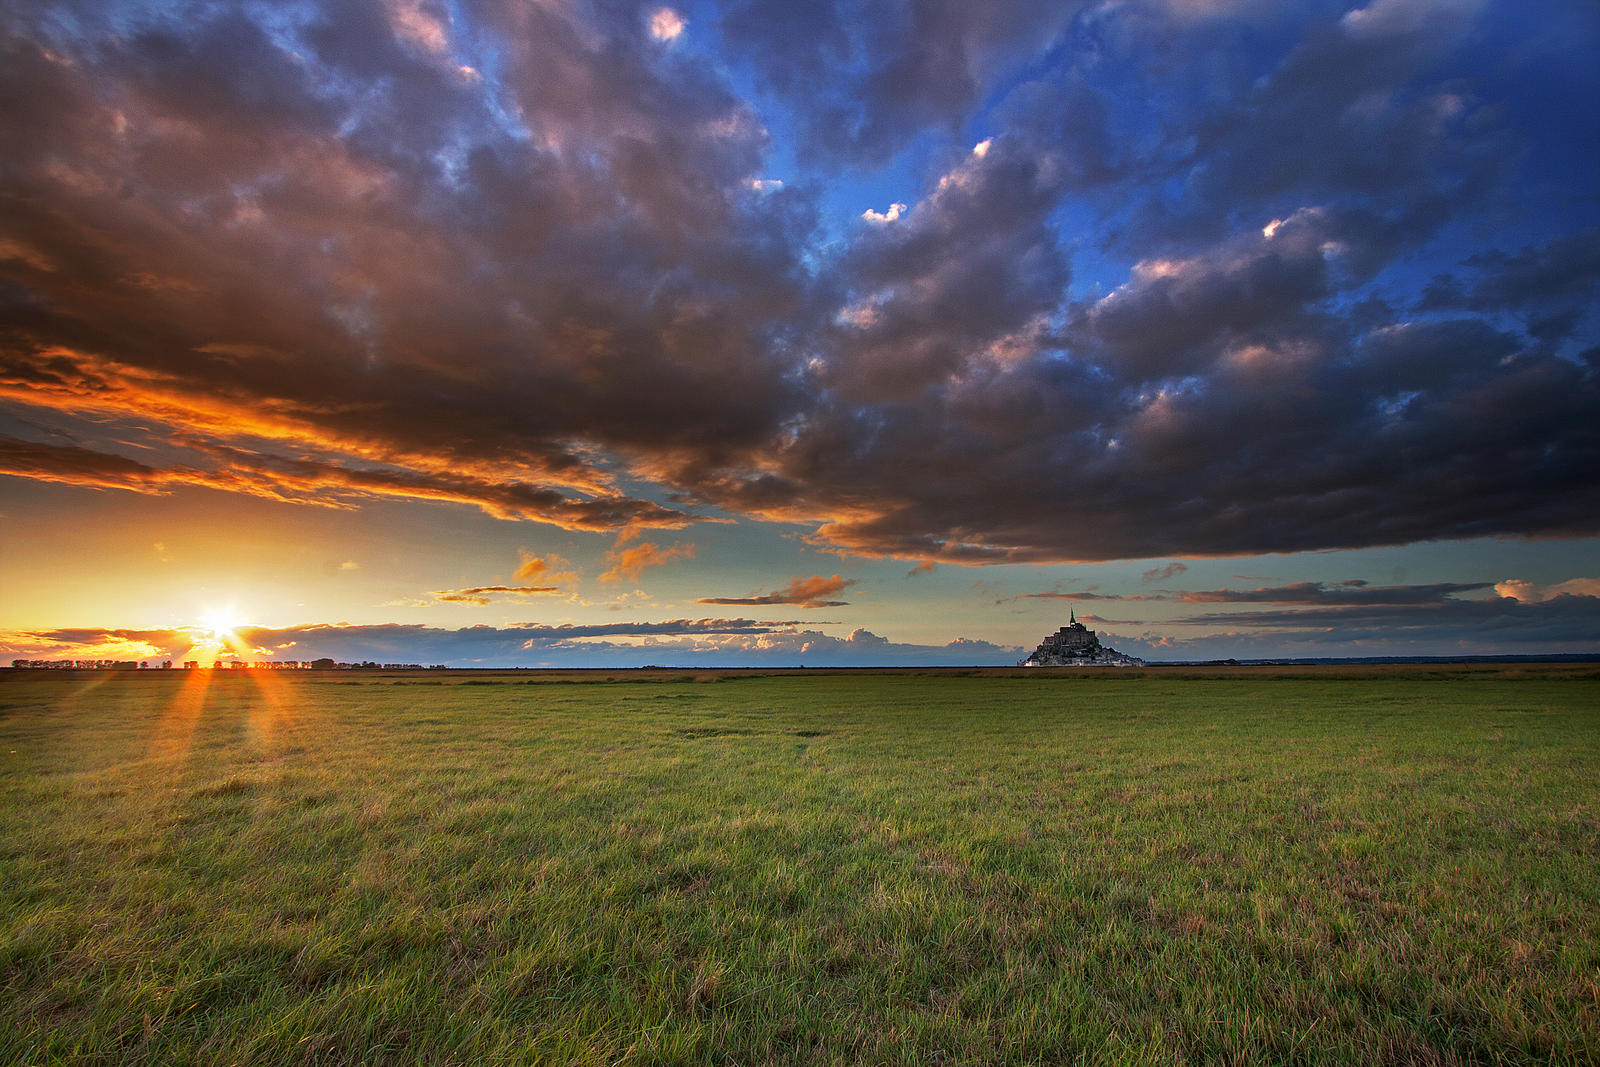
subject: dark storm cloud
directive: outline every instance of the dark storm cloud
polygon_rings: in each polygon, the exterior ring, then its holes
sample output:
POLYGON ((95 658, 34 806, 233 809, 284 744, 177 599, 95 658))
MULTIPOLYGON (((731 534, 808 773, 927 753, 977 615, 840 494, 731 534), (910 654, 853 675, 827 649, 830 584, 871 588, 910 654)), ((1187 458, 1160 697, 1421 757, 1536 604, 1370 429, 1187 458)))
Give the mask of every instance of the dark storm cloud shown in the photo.
POLYGON ((1513 309, 1525 315, 1529 333, 1543 342, 1556 343, 1566 339, 1585 316, 1593 313, 1593 295, 1600 280, 1600 230, 1591 229, 1511 253, 1494 250, 1473 255, 1462 265, 1466 279, 1440 274, 1424 291, 1418 306, 1421 311, 1469 310, 1484 313, 1513 309))
POLYGON ((859 415, 814 425, 827 449, 810 440, 790 452, 798 483, 817 483, 823 463, 846 472, 833 483, 869 500, 871 472, 895 471, 876 488, 882 507, 865 518, 849 515, 823 528, 819 539, 871 552, 965 561, 1105 558, 1338 547, 1490 533, 1593 533, 1600 492, 1590 472, 1600 463, 1600 435, 1587 414, 1600 400, 1596 366, 1559 356, 1500 323, 1480 318, 1388 322, 1368 328, 1331 314, 1348 276, 1336 262, 1363 239, 1331 215, 1306 210, 1250 238, 1234 238, 1200 256, 1143 263, 1126 286, 1079 314, 1063 348, 1005 362, 975 356, 920 404, 878 408, 868 429, 859 415), (1000 397, 1016 398, 997 419, 991 408, 1000 397))
POLYGON ((1352 7, 1333 20, 1310 18, 1303 37, 1280 62, 1224 108, 1211 111, 1197 122, 1188 201, 1176 209, 1181 218, 1220 210, 1218 217, 1250 222, 1240 211, 1287 198, 1368 202, 1394 225, 1417 234, 1443 221, 1453 206, 1477 196, 1514 154, 1518 142, 1497 122, 1492 108, 1473 94, 1478 74, 1456 59, 1477 24, 1480 2, 1402 2, 1376 0, 1364 7, 1352 7))
MULTIPOLYGON (((125 420, 154 428, 160 456, 8 439, 0 458, 11 475, 151 493, 191 484, 341 507, 382 495, 476 506, 490 514, 586 530, 679 528, 705 509, 810 525, 813 544, 833 551, 968 563, 1238 554, 1481 536, 1595 534, 1600 510, 1594 176, 1535 74, 1578 70, 1594 42, 1593 19, 1571 16, 1565 35, 1542 36, 1509 4, 1375 0, 1366 6, 1158 3, 1112 5, 728 3, 669 42, 650 34, 651 6, 484 2, 457 6, 345 2, 263 9, 223 3, 164 18, 156 6, 11 7, 0 26, 0 399, 32 419, 125 420), (766 185, 779 138, 797 138, 800 159, 918 173, 904 209, 865 203, 819 227, 829 192, 805 171, 766 185)), ((1561 75, 1569 113, 1593 94, 1593 73, 1561 75)), ((617 578, 645 559, 645 541, 616 553, 617 578)))
POLYGON ((826 340, 831 351, 819 373, 821 382, 850 400, 891 401, 914 397, 985 360, 1004 360, 1014 349, 1031 350, 1041 317, 1056 307, 1069 276, 1066 258, 1046 220, 1059 195, 1061 176, 1050 167, 1048 157, 1024 143, 1005 137, 985 141, 944 175, 935 189, 903 219, 867 223, 842 265, 849 301, 826 340))
POLYGON ((719 27, 736 54, 747 57, 755 73, 779 96, 810 100, 798 123, 803 152, 815 161, 861 163, 882 162, 928 126, 955 132, 998 73, 1028 64, 1049 47, 1086 3, 1025 3, 1007 0, 975 5, 959 0, 901 0, 872 4, 835 0, 799 4, 776 0, 737 0, 724 6, 719 27))
POLYGON ((1580 233, 1556 239, 1540 247, 1526 247, 1513 254, 1493 250, 1473 256, 1467 263, 1481 275, 1474 288, 1468 306, 1475 310, 1488 311, 1579 299, 1590 293, 1600 276, 1600 229, 1589 229, 1580 233))
POLYGON ((1328 260, 1321 248, 1331 239, 1327 222, 1319 213, 1307 212, 1292 218, 1267 237, 1252 237, 1231 248, 1221 248, 1189 259, 1145 261, 1135 268, 1134 279, 1090 307, 1076 325, 1086 331, 1072 338, 1085 348, 1098 351, 1127 381, 1151 381, 1202 369, 1220 356, 1223 345, 1257 339, 1270 343, 1286 333, 1316 331, 1315 306, 1333 291, 1328 260))
MULTIPOLYGON (((219 440, 247 433, 292 443, 318 461, 345 468, 369 460, 449 469, 486 482, 531 483, 561 494, 605 492, 610 478, 592 462, 591 441, 625 452, 698 442, 731 451, 755 443, 792 403, 772 334, 793 302, 794 226, 805 225, 780 193, 759 198, 742 182, 762 135, 751 117, 696 70, 633 49, 628 34, 586 42, 577 32, 535 33, 501 59, 500 89, 522 101, 537 144, 507 133, 486 95, 453 63, 425 62, 406 47, 372 45, 373 21, 391 38, 381 5, 337 5, 300 30, 319 68, 236 12, 119 35, 39 42, 10 37, 0 87, 19 117, 5 124, 0 217, 13 310, 5 318, 6 379, 18 400, 76 411, 131 410, 219 440), (569 71, 581 101, 559 96, 538 65, 569 71), (420 89, 436 103, 419 110, 410 99, 420 89)), ((494 17, 544 18, 516 9, 494 17)))

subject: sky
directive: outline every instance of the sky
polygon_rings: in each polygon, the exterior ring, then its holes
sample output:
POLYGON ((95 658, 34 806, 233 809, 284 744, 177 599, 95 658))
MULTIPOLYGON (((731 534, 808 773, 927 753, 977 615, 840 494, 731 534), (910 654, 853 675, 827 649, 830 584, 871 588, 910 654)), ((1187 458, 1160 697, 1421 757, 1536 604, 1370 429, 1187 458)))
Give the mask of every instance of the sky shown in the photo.
POLYGON ((723 0, 359 0, 177 3, 158 0, 9 0, 0 24, 0 658, 339 659, 505 666, 1013 664, 1074 613, 1120 652, 1157 659, 1600 653, 1600 5, 1584 0, 1091 0, 723 0))

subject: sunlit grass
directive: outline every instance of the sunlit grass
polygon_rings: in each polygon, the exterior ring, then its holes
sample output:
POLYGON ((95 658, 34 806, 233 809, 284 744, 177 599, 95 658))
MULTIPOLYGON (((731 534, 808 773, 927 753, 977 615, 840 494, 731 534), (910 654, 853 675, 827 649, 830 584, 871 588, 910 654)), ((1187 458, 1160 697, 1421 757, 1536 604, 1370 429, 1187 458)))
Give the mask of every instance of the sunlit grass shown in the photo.
POLYGON ((178 671, 73 676, 15 672, 0 679, 0 1062, 205 1063, 347 1062, 764 1063, 1596 1062, 1600 1057, 1600 686, 1592 676, 1217 676, 716 675, 605 676, 323 675, 178 671))

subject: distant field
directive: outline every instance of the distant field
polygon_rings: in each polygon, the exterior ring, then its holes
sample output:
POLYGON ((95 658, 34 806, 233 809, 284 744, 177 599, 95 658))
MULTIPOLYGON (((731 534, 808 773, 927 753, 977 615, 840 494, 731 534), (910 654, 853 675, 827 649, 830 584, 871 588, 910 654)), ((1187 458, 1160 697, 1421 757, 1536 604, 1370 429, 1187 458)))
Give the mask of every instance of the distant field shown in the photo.
POLYGON ((0 1063, 871 1063, 1600 1063, 1600 668, 1564 666, 1201 668, 1078 674, 1057 671, 412 673, 156 672, 0 672, 0 1063))

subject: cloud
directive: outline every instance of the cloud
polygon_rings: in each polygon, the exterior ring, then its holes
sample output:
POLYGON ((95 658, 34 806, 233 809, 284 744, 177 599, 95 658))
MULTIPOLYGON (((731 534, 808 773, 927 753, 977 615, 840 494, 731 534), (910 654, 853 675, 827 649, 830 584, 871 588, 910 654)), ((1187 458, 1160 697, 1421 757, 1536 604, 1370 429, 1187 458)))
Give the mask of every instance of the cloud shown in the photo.
POLYGON ((1457 28, 1458 24, 1472 15, 1484 5, 1485 0, 1375 0, 1366 6, 1349 10, 1340 18, 1340 25, 1352 37, 1407 35, 1457 28))
MULTIPOLYGON (((1080 354, 1034 357, 947 374, 932 403, 885 405, 866 421, 855 411, 822 412, 784 457, 786 481, 816 499, 826 463, 839 499, 853 502, 820 527, 813 542, 881 555, 973 563, 1145 558, 1174 553, 1220 555, 1340 547, 1502 533, 1582 535, 1597 529, 1585 509, 1600 503, 1582 464, 1600 457, 1600 438, 1581 410, 1600 398, 1596 367, 1526 348, 1517 337, 1477 319, 1382 324, 1369 329, 1323 314, 1318 305, 1331 291, 1323 258, 1329 221, 1308 216, 1299 235, 1282 231, 1174 268, 1137 274, 1117 298, 1128 310, 1087 310, 1078 321, 1080 354), (1554 493, 1533 490, 1527 476, 1534 469, 1554 493)), ((906 365, 905 352, 883 361, 900 384, 926 382, 906 365)))
POLYGON ((165 485, 181 484, 187 479, 184 471, 161 471, 126 457, 99 453, 77 447, 36 443, 0 435, 0 473, 42 481, 96 488, 128 489, 137 492, 160 492, 165 485))
MULTIPOLYGON (((796 625, 789 621, 768 622, 746 619, 706 618, 585 625, 524 625, 505 627, 476 626, 454 629, 402 624, 312 624, 283 627, 247 626, 235 630, 245 644, 264 649, 294 648, 297 660, 328 656, 343 661, 488 661, 509 666, 523 659, 522 652, 596 638, 701 636, 729 634, 764 634, 796 625)), ((175 657, 193 646, 198 629, 121 629, 63 628, 47 630, 9 631, 0 640, 0 651, 34 657, 77 656, 82 649, 141 648, 151 650, 141 654, 175 657)), ((115 658, 108 654, 82 658, 115 658)))
POLYGON ((186 486, 200 486, 291 503, 345 509, 365 501, 392 498, 473 505, 497 519, 542 521, 565 529, 602 531, 624 527, 683 527, 691 518, 655 504, 614 495, 585 498, 534 486, 474 479, 469 475, 434 473, 396 467, 356 469, 320 460, 295 459, 195 440, 184 441, 206 465, 178 464, 161 468, 122 456, 69 445, 39 443, 0 435, 0 473, 97 489, 116 489, 158 495, 186 486))
POLYGON ((1456 657, 1468 655, 1594 655, 1600 652, 1593 635, 1600 618, 1600 602, 1568 603, 1576 597, 1552 604, 1520 605, 1515 601, 1461 602, 1467 608, 1395 608, 1380 616, 1359 617, 1348 615, 1290 622, 1276 619, 1215 619, 1216 629, 1196 636, 1177 636, 1148 633, 1135 637, 1119 637, 1114 643, 1117 649, 1154 660, 1327 658, 1332 657, 1456 657))
MULTIPOLYGON (((194 486, 305 505, 352 508, 382 501, 426 502, 582 532, 684 528, 706 515, 799 524, 811 546, 843 554, 965 564, 1168 558, 1404 544, 1437 539, 1600 534, 1600 321, 1592 218, 1595 164, 1570 105, 1594 97, 1595 16, 1583 5, 1528 21, 1506 5, 1376 2, 1354 9, 1235 4, 814 3, 734 0, 708 11, 693 48, 661 46, 684 27, 676 8, 391 0, 382 4, 212 8, 172 21, 130 4, 79 5, 70 21, 25 4, 0 29, 0 320, 0 398, 6 407, 0 474, 69 486, 156 495, 194 486), (858 219, 859 194, 894 208, 858 219)), ((651 564, 643 543, 609 561, 614 581, 651 564)))
POLYGON ((1491 583, 1439 583, 1424 585, 1375 587, 1361 581, 1332 587, 1326 583, 1304 582, 1281 587, 1264 587, 1248 590, 1219 590, 1179 593, 1176 599, 1186 603, 1257 603, 1335 605, 1428 605, 1453 601, 1458 594, 1491 588, 1491 583))
POLYGON ((1072 3, 1046 6, 1001 0, 975 8, 958 0, 902 0, 865 7, 829 0, 801 5, 775 0, 735 0, 722 6, 720 22, 724 37, 756 78, 781 97, 808 101, 797 117, 799 154, 812 162, 861 165, 885 161, 923 129, 953 131, 995 78, 1010 73, 1046 53, 1083 5, 1072 3))
POLYGON ((613 583, 625 580, 637 583, 644 569, 663 566, 677 559, 693 559, 696 547, 692 544, 676 544, 664 549, 655 543, 646 541, 628 548, 615 548, 605 557, 612 567, 598 576, 602 583, 613 583))
POLYGON ((543 556, 536 556, 524 550, 519 550, 519 563, 512 576, 517 580, 527 582, 543 579, 559 586, 572 586, 578 583, 578 573, 564 557, 549 552, 543 556))
POLYGON ((795 576, 784 589, 777 592, 738 598, 699 598, 696 603, 715 605, 745 605, 752 606, 790 604, 810 609, 844 606, 849 602, 824 599, 839 594, 846 588, 855 584, 855 579, 843 579, 841 575, 836 574, 830 577, 815 575, 805 578, 795 576))
POLYGON ((1147 584, 1153 582, 1167 580, 1187 572, 1188 568, 1184 563, 1175 561, 1163 566, 1153 568, 1142 573, 1141 580, 1147 584))
MULTIPOLYGON (((899 644, 860 628, 843 639, 814 630, 795 630, 796 622, 737 619, 682 619, 590 625, 471 626, 452 630, 418 625, 305 625, 279 628, 245 627, 239 635, 252 646, 286 653, 275 658, 309 660, 326 656, 342 662, 386 662, 445 663, 460 666, 634 666, 655 663, 715 666, 804 665, 825 666, 1015 664, 1023 649, 961 638, 944 645, 899 644)), ((75 629, 0 632, 0 654, 20 658, 178 658, 193 645, 190 632, 181 630, 75 629)), ((246 658, 269 658, 266 651, 246 658)))
POLYGON ((1109 625, 1121 626, 1126 625, 1140 625, 1140 620, 1127 620, 1110 618, 1092 613, 1086 613, 1077 616, 1080 622, 1102 626, 1109 625))
POLYGON ((1591 228, 1551 240, 1541 245, 1528 245, 1512 253, 1493 249, 1468 256, 1458 273, 1437 275, 1418 300, 1418 311, 1433 312, 1465 309, 1488 315, 1505 308, 1514 308, 1523 313, 1529 335, 1548 343, 1558 343, 1570 336, 1592 309, 1592 295, 1600 278, 1600 229, 1591 228))
POLYGON ((1219 210, 1231 218, 1242 206, 1315 195, 1317 202, 1369 201, 1387 190, 1389 201, 1380 210, 1414 239, 1446 218, 1441 196, 1476 198, 1487 195, 1499 180, 1516 135, 1498 123, 1491 106, 1469 92, 1455 75, 1475 61, 1470 56, 1473 32, 1483 32, 1476 3, 1416 3, 1400 0, 1350 12, 1333 27, 1314 19, 1273 69, 1236 85, 1234 105, 1200 123, 1192 158, 1199 168, 1181 206, 1162 217, 1152 210, 1145 217, 1157 227, 1198 225, 1200 212, 1219 210))
POLYGON ((660 41, 673 41, 683 32, 687 22, 680 13, 670 8, 662 7, 653 12, 650 19, 650 35, 660 41))
MULTIPOLYGON (((609 497, 609 477, 584 458, 597 435, 610 447, 640 444, 686 417, 723 440, 756 439, 785 390, 765 364, 705 354, 753 348, 782 295, 790 250, 769 231, 789 224, 776 203, 758 220, 742 218, 738 198, 707 204, 698 192, 741 180, 759 134, 738 104, 692 69, 675 77, 623 52, 591 53, 559 19, 513 40, 501 73, 515 94, 524 70, 564 69, 590 88, 540 77, 526 116, 542 141, 591 141, 598 169, 586 179, 501 127, 487 87, 460 84, 407 51, 431 5, 393 5, 394 26, 350 8, 293 14, 269 35, 240 13, 115 33, 92 19, 54 51, 15 36, 8 41, 7 98, 43 85, 56 95, 29 105, 24 127, 54 130, 49 144, 8 142, 8 195, 37 195, 41 210, 5 220, 20 257, 6 262, 7 284, 37 311, 13 338, 0 376, 17 402, 64 412, 131 416, 217 442, 263 435, 304 460, 358 482, 368 464, 389 465, 424 482, 464 482, 463 491, 424 496, 480 505, 506 517, 565 520, 559 500, 572 491, 609 497), (716 314, 696 295, 697 271, 662 289, 651 271, 636 275, 638 299, 611 291, 634 255, 663 263, 686 225, 701 234, 699 266, 717 277, 716 314), (746 404, 735 432, 705 401, 726 386, 739 388, 746 404), (747 315, 732 314, 739 276, 777 280, 743 287, 754 301, 747 315), (56 152, 74 157, 71 182, 49 168, 56 152), (619 183, 633 209, 619 216, 609 208, 619 183), (678 121, 704 124, 692 137, 670 131, 678 121), (432 170, 445 154, 454 160, 453 178, 432 170), (475 353, 466 364, 444 351, 475 353), (548 272, 558 286, 529 281, 548 272)), ((615 500, 602 524, 617 527, 665 508, 615 500)), ((550 21, 551 13, 509 9, 481 14, 550 21)), ((173 480, 175 476, 123 478, 126 488, 173 480)))
POLYGON ((1229 16, 1248 16, 1265 9, 1270 10, 1271 0, 1153 0, 1157 5, 1166 9, 1169 14, 1183 20, 1191 20, 1229 16))
POLYGON ((969 365, 1006 365, 1028 354, 1041 319, 1058 301, 1071 273, 1047 222, 1065 181, 1047 154, 1020 138, 1002 137, 985 142, 988 148, 955 161, 912 212, 868 213, 869 225, 842 260, 840 281, 848 287, 814 371, 820 381, 849 400, 882 404, 905 400, 969 371, 969 365))
POLYGON ((0 632, 0 654, 9 658, 40 659, 128 660, 173 659, 194 645, 194 634, 183 630, 161 630, 66 628, 46 631, 13 630, 0 632))
POLYGON ((1537 603, 1566 595, 1592 597, 1600 597, 1600 578, 1577 578, 1544 586, 1526 580, 1507 579, 1495 584, 1494 589, 1499 596, 1513 599, 1525 603, 1537 603))
POLYGON ((1019 594, 1005 600, 1028 599, 1036 598, 1075 601, 1093 601, 1130 599, 1123 597, 1088 591, 1049 591, 1019 594))
POLYGON ((1593 624, 1600 619, 1600 583, 1587 579, 1577 579, 1544 589, 1514 580, 1493 586, 1496 596, 1469 598, 1461 595, 1491 588, 1491 583, 1436 583, 1424 585, 1374 586, 1360 579, 1334 584, 1307 582, 1278 587, 1182 593, 1178 599, 1185 603, 1285 605, 1284 609, 1204 613, 1173 620, 1183 626, 1227 626, 1245 648, 1273 641, 1321 645, 1324 655, 1345 646, 1381 645, 1403 655, 1407 649, 1423 654, 1496 651, 1509 646, 1543 645, 1545 651, 1578 651, 1594 645, 1593 624))
POLYGON ((420 0, 391 0, 387 5, 387 12, 395 31, 396 36, 432 55, 443 55, 449 52, 450 44, 446 23, 424 7, 420 0))
MULTIPOLYGON (((1493 587, 1498 596, 1468 597, 1491 588, 1489 583, 1436 583, 1421 585, 1376 586, 1359 578, 1336 583, 1308 582, 1279 586, 1134 596, 1121 599, 1224 605, 1277 605, 1277 610, 1219 610, 1169 619, 1158 625, 1178 628, 1174 631, 1117 637, 1110 642, 1121 650, 1156 659, 1252 658, 1354 656, 1442 656, 1517 651, 1559 653, 1597 652, 1594 625, 1600 618, 1600 584, 1591 579, 1576 579, 1545 588, 1510 580, 1493 587), (1195 627, 1210 631, 1193 635, 1195 627)), ((1139 625, 1132 619, 1119 625, 1139 625)))
POLYGON ((531 586, 513 587, 498 585, 454 590, 436 591, 432 594, 436 600, 443 602, 469 603, 481 606, 487 605, 497 598, 505 597, 522 598, 560 593, 561 589, 557 586, 531 586))
POLYGON ((753 665, 858 666, 897 665, 978 665, 1013 666, 1025 653, 1025 649, 961 637, 943 645, 919 645, 895 642, 860 627, 842 639, 813 630, 788 631, 755 637, 733 636, 677 646, 673 651, 686 662, 716 663, 720 661, 753 665))
POLYGON ((1492 653, 1520 647, 1539 652, 1596 652, 1596 627, 1600 622, 1600 597, 1568 595, 1533 603, 1498 597, 1475 600, 1449 598, 1432 603, 1372 603, 1283 610, 1201 614, 1176 621, 1185 625, 1225 627, 1240 648, 1270 642, 1316 646, 1316 655, 1404 654, 1408 649, 1416 654, 1492 653), (1389 649, 1392 653, 1361 651, 1365 646, 1389 649))

